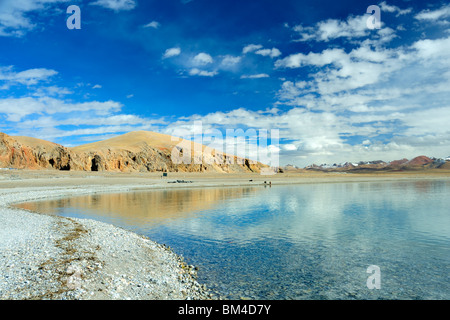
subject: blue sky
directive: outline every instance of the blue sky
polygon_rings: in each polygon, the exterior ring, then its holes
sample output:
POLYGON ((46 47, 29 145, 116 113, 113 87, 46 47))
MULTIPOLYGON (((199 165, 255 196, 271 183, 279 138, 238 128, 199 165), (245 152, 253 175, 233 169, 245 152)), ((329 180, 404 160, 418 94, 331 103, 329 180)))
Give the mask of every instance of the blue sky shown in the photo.
POLYGON ((0 131, 13 135, 27 135, 71 146, 99 140, 136 130, 147 130, 186 137, 200 120, 204 131, 233 129, 280 130, 280 163, 304 166, 312 163, 409 158, 419 155, 442 157, 450 156, 450 5, 445 1, 271 1, 167 0, 161 1, 125 0, 0 0, 0 131), (81 29, 68 30, 66 8, 75 4, 81 9, 81 29), (381 29, 370 29, 366 24, 371 15, 365 12, 370 5, 377 5, 381 11, 381 29))

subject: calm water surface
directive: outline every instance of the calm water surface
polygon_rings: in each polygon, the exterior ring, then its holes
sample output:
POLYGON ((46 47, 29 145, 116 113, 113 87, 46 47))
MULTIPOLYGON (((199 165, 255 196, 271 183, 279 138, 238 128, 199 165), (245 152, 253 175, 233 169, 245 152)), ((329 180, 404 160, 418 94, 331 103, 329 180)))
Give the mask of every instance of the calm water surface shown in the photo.
POLYGON ((134 231, 173 248, 175 252, 184 256, 188 263, 199 267, 199 280, 228 298, 237 299, 244 297, 255 299, 450 299, 450 182, 431 180, 412 182, 373 182, 254 187, 171 190, 86 196, 67 199, 24 204, 20 206, 32 210, 72 217, 97 219, 134 231), (369 290, 366 285, 368 276, 367 269, 370 265, 380 266, 381 274, 381 289, 369 290))

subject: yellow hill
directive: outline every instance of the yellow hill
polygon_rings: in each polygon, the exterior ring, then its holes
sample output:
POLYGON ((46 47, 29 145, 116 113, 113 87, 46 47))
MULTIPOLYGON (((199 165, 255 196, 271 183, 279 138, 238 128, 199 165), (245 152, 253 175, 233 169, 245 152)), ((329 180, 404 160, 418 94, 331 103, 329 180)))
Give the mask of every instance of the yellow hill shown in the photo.
POLYGON ((154 171, 173 172, 258 172, 267 166, 260 163, 256 163, 233 155, 226 155, 194 142, 150 131, 135 131, 106 140, 87 144, 71 148, 66 148, 58 144, 43 140, 29 137, 12 137, 5 134, 0 134, 0 167, 6 167, 36 169, 47 169, 89 171, 156 172, 154 171))

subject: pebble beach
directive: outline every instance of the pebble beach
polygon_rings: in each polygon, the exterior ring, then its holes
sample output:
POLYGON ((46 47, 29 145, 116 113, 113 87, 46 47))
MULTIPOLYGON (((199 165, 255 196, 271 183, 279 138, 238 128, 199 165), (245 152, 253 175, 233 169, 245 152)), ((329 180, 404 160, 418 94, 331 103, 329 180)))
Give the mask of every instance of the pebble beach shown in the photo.
POLYGON ((183 259, 164 246, 136 234, 111 225, 91 220, 66 218, 39 214, 10 207, 12 203, 49 198, 57 194, 62 197, 99 191, 99 187, 80 188, 79 189, 31 187, 27 188, 0 189, 0 300, 145 300, 187 300, 210 299, 214 297, 207 289, 196 281, 196 271, 194 266, 185 265, 183 259))

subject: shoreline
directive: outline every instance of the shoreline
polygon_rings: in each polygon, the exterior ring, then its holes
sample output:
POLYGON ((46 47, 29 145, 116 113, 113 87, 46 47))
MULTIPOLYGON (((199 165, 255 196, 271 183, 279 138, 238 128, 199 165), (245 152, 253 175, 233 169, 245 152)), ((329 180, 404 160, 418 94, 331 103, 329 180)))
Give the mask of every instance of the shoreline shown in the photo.
POLYGON ((109 188, 90 186, 72 188, 50 187, 41 186, 0 189, 0 300, 193 300, 218 299, 207 288, 196 281, 196 270, 194 266, 187 265, 182 257, 176 254, 172 250, 145 237, 115 226, 94 220, 69 218, 42 214, 13 207, 14 204, 31 201, 91 194, 99 192, 122 192, 129 191, 129 186, 114 186, 109 188))
POLYGON ((18 203, 100 193, 109 193, 164 189, 255 186, 264 186, 264 181, 271 181, 273 186, 291 184, 320 183, 343 183, 383 181, 415 181, 435 179, 450 181, 450 173, 418 173, 357 175, 331 174, 280 174, 273 176, 262 176, 254 174, 228 175, 169 173, 169 177, 162 179, 159 174, 83 173, 63 173, 52 171, 26 171, 15 170, 0 172, 0 300, 46 299, 109 300, 185 300, 221 299, 197 281, 195 267, 186 265, 181 257, 168 248, 145 237, 112 225, 88 219, 77 219, 46 215, 12 207, 18 203), (193 181, 193 183, 167 183, 178 179, 193 181))

